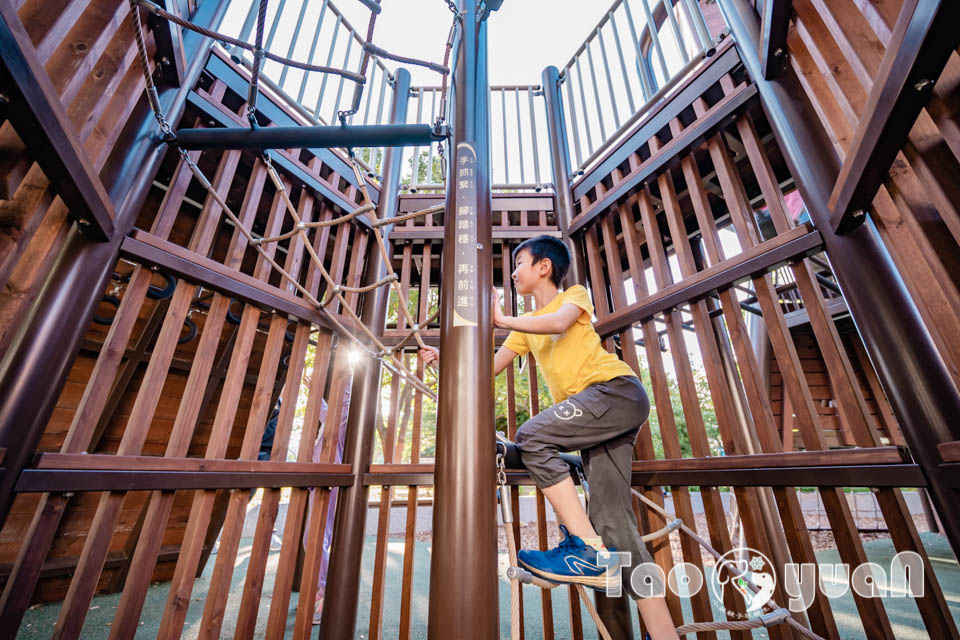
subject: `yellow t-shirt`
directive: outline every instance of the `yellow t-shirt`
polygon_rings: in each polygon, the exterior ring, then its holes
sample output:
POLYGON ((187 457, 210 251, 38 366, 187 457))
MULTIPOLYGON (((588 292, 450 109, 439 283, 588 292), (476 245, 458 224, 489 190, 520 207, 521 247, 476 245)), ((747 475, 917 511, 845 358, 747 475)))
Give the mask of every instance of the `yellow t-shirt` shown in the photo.
POLYGON ((532 352, 543 373, 554 402, 559 402, 595 383, 608 381, 617 377, 636 374, 628 365, 602 347, 599 335, 592 326, 593 306, 584 287, 580 285, 574 285, 556 296, 553 300, 541 309, 524 315, 541 315, 555 312, 564 304, 574 304, 582 310, 576 322, 561 335, 531 334, 512 331, 504 343, 505 347, 521 356, 532 352))

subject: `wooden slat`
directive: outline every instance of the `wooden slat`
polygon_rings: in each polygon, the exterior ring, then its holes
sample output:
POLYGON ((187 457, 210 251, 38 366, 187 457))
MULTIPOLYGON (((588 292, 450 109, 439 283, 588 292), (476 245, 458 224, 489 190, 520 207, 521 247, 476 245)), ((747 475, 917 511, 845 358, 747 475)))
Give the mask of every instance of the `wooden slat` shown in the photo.
MULTIPOLYGON (((700 350, 724 450, 726 454, 748 453, 755 444, 750 440, 745 418, 738 410, 734 396, 738 392, 724 372, 724 358, 730 355, 721 352, 721 347, 704 300, 690 304, 694 327, 700 350)), ((692 450, 699 456, 711 455, 706 439, 706 431, 678 313, 672 313, 665 317, 692 450)), ((762 511, 764 496, 754 489, 734 488, 739 517, 749 545, 776 559, 778 548, 774 532, 769 528, 768 515, 762 511)), ((683 217, 670 171, 658 176, 658 184, 677 260, 683 277, 693 276, 697 269, 683 224, 683 217)), ((649 243, 662 242, 656 218, 648 213, 643 220, 649 243)), ((657 283, 659 287, 666 286, 672 279, 661 248, 655 253, 663 263, 657 283)), ((655 153, 660 149, 656 138, 651 140, 651 150, 655 153)), ((781 588, 774 593, 779 600, 786 596, 781 588)), ((772 629, 771 637, 781 636, 780 630, 772 629)), ((783 578, 782 569, 777 577, 783 578)))
POLYGON ((103 239, 110 237, 114 232, 113 220, 115 216, 113 205, 100 179, 80 144, 76 134, 15 10, 9 4, 0 7, 0 41, 5 53, 0 71, 12 108, 8 110, 8 115, 26 145, 32 149, 46 174, 57 187, 58 192, 73 214, 85 220, 94 236, 103 239), (37 153, 47 148, 49 153, 37 153))
POLYGON ((344 473, 343 465, 332 465, 327 463, 244 460, 210 460, 203 458, 168 457, 152 456, 136 456, 47 453, 41 453, 33 468, 37 469, 147 471, 171 471, 248 473, 259 472, 286 473, 344 473))
MULTIPOLYGON (((722 137, 718 136, 710 140, 709 151, 728 205, 741 246, 754 246, 758 240, 758 230, 738 172, 730 158, 730 154, 722 137)), ((769 278, 765 276, 754 279, 754 285, 781 372, 796 374, 801 371, 792 337, 784 322, 781 309, 769 278)), ((838 489, 821 490, 821 494, 841 556, 847 562, 854 564, 865 562, 865 555, 859 535, 845 499, 838 489)), ((797 415, 805 445, 809 448, 825 448, 822 432, 805 379, 801 375, 793 379, 790 386, 794 410, 797 415)), ((889 620, 881 603, 855 595, 855 600, 864 623, 876 637, 891 637, 889 620)), ((769 204, 772 210, 778 200, 771 195, 769 204)), ((732 81, 723 89, 731 90, 732 81)))
POLYGON ((689 278, 665 287, 653 294, 615 312, 595 325, 600 336, 607 336, 630 324, 651 318, 656 314, 710 294, 719 289, 726 288, 738 282, 748 279, 755 273, 765 273, 792 259, 816 252, 823 246, 819 233, 801 225, 787 234, 782 234, 757 246, 745 250, 737 256, 721 261, 689 278))
POLYGON ((743 83, 735 93, 727 96, 715 105, 696 123, 685 130, 683 135, 675 138, 663 146, 661 150, 639 165, 628 174, 621 183, 593 203, 572 221, 569 233, 574 234, 594 220, 597 216, 631 191, 657 175, 673 157, 690 149, 716 130, 727 118, 743 109, 756 94, 756 86, 743 83))
POLYGON ((920 82, 936 82, 949 56, 960 43, 955 25, 960 21, 960 7, 954 2, 907 0, 903 6, 888 47, 873 85, 851 146, 847 154, 828 204, 834 229, 841 232, 860 224, 854 213, 869 208, 896 155, 904 145, 915 120, 929 98, 932 85, 925 87, 920 82))
MULTIPOLYGON (((330 491, 315 489, 310 506, 310 522, 307 531, 307 542, 299 590, 298 602, 311 603, 307 606, 297 608, 294 630, 294 639, 305 640, 311 636, 313 613, 312 603, 316 600, 317 584, 322 559, 324 535, 330 503, 330 491)), ((327 416, 327 421, 320 436, 322 440, 321 447, 320 460, 331 461, 335 459, 340 421, 343 408, 343 394, 346 375, 346 359, 339 350, 334 361, 327 360, 332 371, 328 374, 331 383, 327 416)), ((313 421, 315 425, 319 414, 315 414, 313 421)), ((324 369, 324 381, 327 377, 327 368, 324 369)), ((286 615, 285 609, 283 620, 285 625, 286 615)), ((319 397, 317 408, 319 412, 319 397)))
POLYGON ((328 319, 326 310, 318 310, 307 302, 287 291, 280 290, 203 256, 194 254, 176 244, 158 239, 140 231, 135 231, 133 235, 125 238, 121 247, 121 254, 142 263, 157 266, 166 272, 201 283, 206 286, 243 301, 307 320, 328 329, 336 328, 328 319))
MULTIPOLYGON (((310 497, 307 490, 292 490, 288 507, 287 518, 282 537, 281 548, 267 623, 267 636, 279 637, 285 632, 290 600, 303 526, 303 515, 310 497)), ((300 443, 297 455, 298 464, 312 459, 319 423, 319 415, 330 359, 331 333, 321 332, 317 342, 313 373, 310 382, 300 443)), ((314 602, 301 588, 301 602, 306 604, 314 602)), ((312 618, 312 607, 307 606, 309 613, 312 618)), ((320 518, 315 511, 314 519, 320 518)))
POLYGON ((727 470, 762 467, 774 467, 780 465, 787 467, 805 467, 898 464, 911 463, 908 451, 902 447, 879 447, 875 448, 856 448, 818 451, 814 450, 788 453, 765 453, 701 458, 669 459, 634 463, 634 469, 639 471, 680 470, 727 470))

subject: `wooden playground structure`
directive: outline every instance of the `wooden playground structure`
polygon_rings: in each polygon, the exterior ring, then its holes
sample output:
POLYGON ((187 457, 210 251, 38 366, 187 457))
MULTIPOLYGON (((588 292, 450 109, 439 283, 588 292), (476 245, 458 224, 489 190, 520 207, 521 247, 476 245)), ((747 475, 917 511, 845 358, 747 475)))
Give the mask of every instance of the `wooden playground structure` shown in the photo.
MULTIPOLYGON (((705 570, 701 544, 670 521, 697 531, 693 495, 704 505, 703 541, 722 555, 736 544, 723 495, 732 494, 744 542, 773 560, 778 576, 772 602, 787 603, 785 564, 818 562, 796 488, 815 488, 841 561, 855 567, 868 560, 845 489, 869 489, 896 551, 918 553, 924 569, 916 623, 931 638, 958 638, 957 626, 902 492, 920 490, 934 523, 960 557, 960 7, 947 0, 716 0, 616 0, 568 64, 544 69, 537 85, 491 88, 487 68, 488 27, 500 2, 449 1, 452 23, 436 87, 412 87, 407 65, 422 64, 373 45, 379 2, 363 0, 372 16, 364 38, 329 0, 317 0, 315 33, 302 33, 309 2, 299 4, 295 33, 314 40, 308 57, 283 48, 274 33, 284 5, 253 0, 238 38, 219 34, 230 0, 3 0, 0 4, 0 426, 0 637, 15 637, 31 604, 61 602, 53 637, 85 638, 84 623, 97 594, 121 594, 108 637, 134 637, 151 583, 170 585, 157 637, 180 638, 189 607, 201 607, 200 637, 220 637, 251 490, 263 488, 234 637, 255 638, 259 604, 269 596, 266 638, 311 637, 313 603, 322 563, 327 585, 319 638, 355 638, 364 544, 375 544, 368 636, 382 638, 384 610, 399 609, 399 638, 411 638, 417 506, 432 505, 428 636, 494 639, 511 613, 498 605, 498 494, 520 511, 520 487, 536 500, 538 544, 547 548, 546 502, 523 469, 505 469, 499 494, 494 430, 499 416, 506 439, 541 406, 534 358, 507 370, 502 402, 496 405, 491 355, 507 334, 492 327, 491 288, 500 289, 509 313, 533 310, 511 287, 511 250, 540 233, 562 238, 574 256, 567 282, 589 288, 603 345, 643 376, 657 422, 639 433, 632 471, 638 527, 664 573, 683 562, 705 570), (391 512, 406 511, 401 591, 385 590, 391 512), (426 371, 416 352, 424 345, 443 346, 439 372, 426 371), (195 580, 211 563, 214 571, 203 603, 192 597, 195 580), (273 534, 282 541, 275 570, 267 568, 273 534), (321 542, 333 512, 328 571, 321 542), (378 513, 376 538, 365 540, 370 513, 378 513), (308 72, 323 80, 312 104, 308 72), (345 440, 332 426, 346 410, 345 440), (309 142, 287 148, 300 130, 309 142)), ((727 598, 720 618, 704 589, 684 603, 667 591, 673 622, 701 638, 751 637, 742 602, 727 598)), ((841 637, 830 599, 818 590, 807 610, 761 623, 771 638, 841 637)), ((582 588, 538 589, 510 580, 513 602, 539 601, 544 637, 553 638, 553 598, 569 597, 572 635, 583 638, 582 588)), ((607 638, 632 638, 632 603, 597 593, 590 603, 607 638)), ((895 637, 883 599, 853 595, 861 629, 867 638, 895 637)), ((522 605, 511 634, 525 638, 522 605)))

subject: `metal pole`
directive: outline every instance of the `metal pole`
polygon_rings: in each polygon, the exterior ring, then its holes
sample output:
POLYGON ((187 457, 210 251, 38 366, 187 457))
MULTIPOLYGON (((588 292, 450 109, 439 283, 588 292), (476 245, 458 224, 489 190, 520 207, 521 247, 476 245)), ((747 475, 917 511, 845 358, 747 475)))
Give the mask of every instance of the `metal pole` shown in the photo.
POLYGON ((562 100, 559 83, 559 70, 551 65, 542 72, 541 80, 546 108, 546 117, 551 157, 551 167, 555 198, 555 212, 564 242, 571 253, 570 268, 563 285, 585 284, 585 268, 582 256, 569 233, 570 224, 574 215, 574 200, 570 182, 570 158, 562 100))
POLYGON ((430 575, 428 637, 435 640, 495 638, 499 636, 497 577, 495 466, 492 357, 493 347, 491 307, 492 271, 491 182, 489 91, 487 68, 487 21, 477 19, 479 0, 459 0, 463 27, 453 70, 453 140, 450 148, 441 281, 441 357, 433 521, 433 547, 430 575))
MULTIPOLYGON (((6 449, 0 481, 0 528, 4 522, 15 496, 13 489, 20 474, 34 452, 57 402, 63 385, 118 258, 120 244, 134 223, 167 149, 159 140, 156 121, 143 100, 142 126, 133 137, 133 146, 126 151, 124 167, 110 189, 111 200, 116 203, 115 232, 107 242, 92 241, 80 235, 75 225, 70 229, 62 251, 0 366, 0 447, 6 449)), ((184 74, 184 83, 161 93, 161 104, 172 123, 182 116, 188 94, 200 76, 213 41, 194 34, 184 36, 185 59, 193 61, 184 74)), ((213 27, 221 22, 227 2, 210 2, 201 7, 194 19, 199 24, 213 27)))
POLYGON ((390 125, 330 126, 317 126, 263 127, 252 129, 246 127, 181 129, 176 132, 178 145, 184 149, 218 150, 227 149, 277 149, 384 146, 388 147, 421 145, 444 139, 442 135, 437 135, 429 124, 388 124, 390 125))
MULTIPOLYGON (((376 359, 365 361, 363 372, 354 375, 346 444, 343 461, 351 465, 355 480, 351 486, 341 488, 338 494, 327 584, 335 586, 327 591, 319 635, 320 640, 330 640, 354 637, 359 597, 360 575, 369 488, 362 482, 372 458, 380 392, 381 365, 376 359)), ((385 150, 378 214, 381 218, 395 215, 398 204, 402 148, 389 147, 385 150)), ((365 295, 360 319, 378 335, 382 335, 385 324, 390 287, 378 287, 373 295, 365 295)), ((395 74, 396 88, 390 110, 390 122, 406 122, 411 74, 402 67, 395 74)), ((386 270, 379 252, 373 251, 369 255, 364 284, 371 284, 384 277, 386 270)), ((385 227, 382 232, 386 242, 390 227, 385 227)))
POLYGON ((808 102, 797 97, 804 95, 795 74, 789 70, 774 80, 765 80, 760 70, 760 24, 755 10, 744 0, 718 0, 742 60, 759 91, 765 113, 811 218, 821 233, 836 278, 858 330, 914 458, 926 478, 929 491, 955 555, 960 556, 960 510, 955 509, 960 492, 951 488, 946 470, 941 469, 937 443, 960 440, 960 396, 923 321, 872 221, 839 236, 833 232, 827 203, 841 164, 808 102))

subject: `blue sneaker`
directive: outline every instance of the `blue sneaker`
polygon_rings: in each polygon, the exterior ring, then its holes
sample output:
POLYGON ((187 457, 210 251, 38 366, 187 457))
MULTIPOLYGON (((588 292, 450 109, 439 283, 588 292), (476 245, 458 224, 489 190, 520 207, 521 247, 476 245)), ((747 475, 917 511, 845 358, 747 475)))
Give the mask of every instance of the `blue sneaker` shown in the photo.
POLYGON ((564 525, 559 525, 563 539, 556 548, 545 551, 531 550, 521 550, 518 554, 518 563, 539 577, 559 583, 582 584, 589 587, 602 590, 620 578, 620 567, 615 564, 609 565, 599 563, 599 553, 576 536, 571 534, 564 525))

